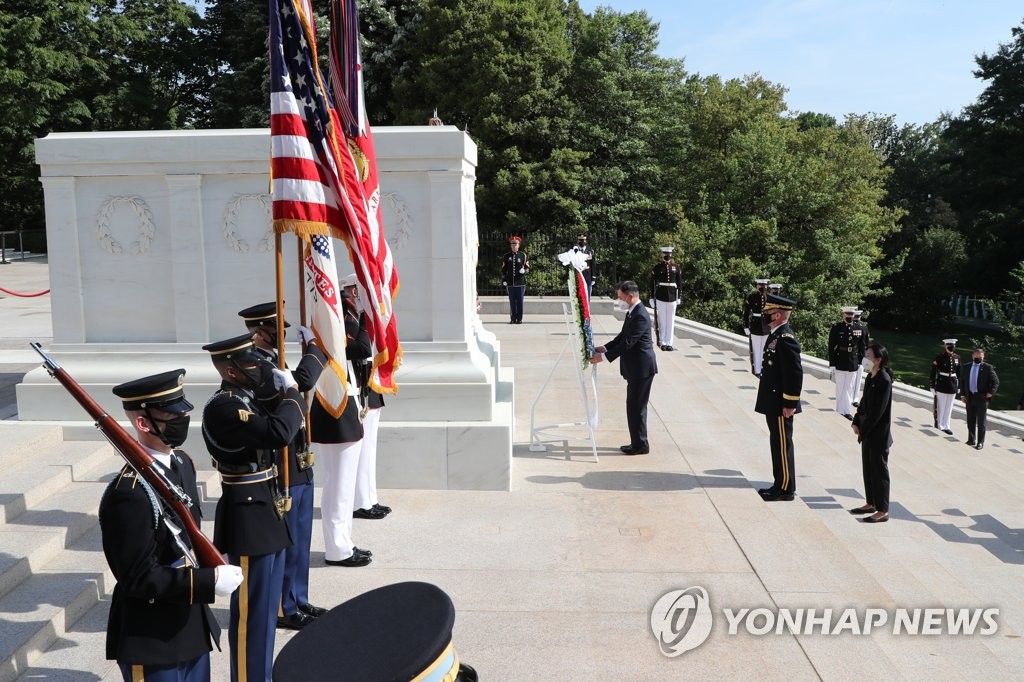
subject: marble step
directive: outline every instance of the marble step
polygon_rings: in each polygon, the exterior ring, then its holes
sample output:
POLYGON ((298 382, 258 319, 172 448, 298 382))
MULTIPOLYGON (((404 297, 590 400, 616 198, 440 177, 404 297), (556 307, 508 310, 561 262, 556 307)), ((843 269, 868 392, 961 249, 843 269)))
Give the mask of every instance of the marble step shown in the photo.
POLYGON ((109 444, 97 442, 80 441, 76 442, 62 442, 52 446, 34 448, 31 456, 24 456, 17 462, 9 462, 0 479, 0 525, 14 520, 27 510, 34 507, 53 494, 75 481, 86 480, 99 469, 104 473, 116 471, 122 461, 109 444))

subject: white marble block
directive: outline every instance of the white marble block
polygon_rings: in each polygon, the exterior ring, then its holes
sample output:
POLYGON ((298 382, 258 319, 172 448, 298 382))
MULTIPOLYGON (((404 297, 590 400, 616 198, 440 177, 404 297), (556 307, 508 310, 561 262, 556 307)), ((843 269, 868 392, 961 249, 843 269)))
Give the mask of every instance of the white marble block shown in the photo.
MULTIPOLYGON (((220 382, 201 345, 245 332, 237 310, 275 297, 275 262, 269 189, 269 130, 199 130, 105 133, 55 133, 36 141, 36 152, 45 194, 54 337, 50 352, 104 407, 120 415, 120 404, 109 391, 112 385, 150 373, 185 367, 187 395, 199 411, 220 382)), ((401 287, 394 306, 405 356, 397 375, 399 394, 387 397, 380 432, 380 487, 509 489, 513 409, 499 402, 500 345, 481 325, 476 310, 477 227, 474 200, 476 146, 466 134, 451 126, 378 128, 374 131, 386 234, 398 269, 401 287)), ((88 417, 42 369, 31 372, 16 389, 21 420, 71 422, 68 434, 85 434, 72 423, 88 417)), ((294 325, 298 320, 300 283, 296 237, 282 235, 286 316, 294 325)), ((206 453, 196 432, 186 446, 201 461, 206 453)), ((340 276, 353 271, 344 261, 340 276)))

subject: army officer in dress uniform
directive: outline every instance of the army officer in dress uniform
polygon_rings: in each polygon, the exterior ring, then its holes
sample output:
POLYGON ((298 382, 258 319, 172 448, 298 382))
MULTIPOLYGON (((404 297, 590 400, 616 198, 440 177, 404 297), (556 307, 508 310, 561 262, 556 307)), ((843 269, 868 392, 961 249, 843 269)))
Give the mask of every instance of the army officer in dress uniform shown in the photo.
MULTIPOLYGON (((277 624, 283 628, 300 629, 317 617, 326 613, 326 609, 310 604, 308 595, 310 550, 313 520, 314 493, 313 457, 309 447, 306 429, 304 425, 288 448, 288 496, 291 500, 291 506, 285 518, 293 544, 286 549, 281 609, 277 624)), ((274 301, 251 306, 238 313, 253 336, 256 351, 275 366, 278 366, 277 305, 274 301)), ((297 332, 305 351, 292 374, 300 391, 305 392, 313 388, 327 363, 326 355, 315 343, 315 334, 307 327, 300 325, 297 332)), ((270 384, 268 393, 256 397, 266 409, 272 410, 281 396, 270 384)), ((290 324, 285 320, 284 328, 290 328, 290 324)))
POLYGON ((587 287, 588 299, 591 297, 593 284, 596 282, 597 266, 596 256, 592 248, 588 244, 588 239, 586 234, 579 234, 577 238, 577 242, 571 251, 583 253, 586 260, 586 267, 580 271, 587 287))
POLYGON ((503 286, 506 286, 510 304, 510 324, 522 324, 526 279, 526 275, 529 271, 529 266, 526 254, 520 251, 521 238, 517 236, 509 237, 511 251, 503 256, 501 269, 503 286))
POLYGON ((672 258, 673 246, 661 247, 662 261, 655 266, 652 275, 652 288, 658 338, 658 345, 662 351, 674 351, 674 318, 679 299, 679 291, 681 287, 681 271, 677 263, 672 258))
POLYGON ((281 603, 286 548, 292 544, 285 518, 275 462, 279 460, 279 449, 293 442, 304 421, 304 401, 290 372, 275 368, 255 350, 250 333, 204 346, 221 377, 222 385, 206 404, 203 415, 202 432, 211 458, 221 477, 222 495, 217 504, 214 542, 231 563, 241 567, 245 580, 243 588, 231 598, 229 621, 230 670, 232 682, 262 680, 270 682, 278 611, 281 603), (255 398, 265 394, 271 385, 285 395, 270 409, 255 398))
POLYGON ((801 411, 800 400, 803 376, 800 345, 788 323, 791 312, 796 305, 791 299, 768 294, 763 313, 772 326, 764 347, 763 363, 756 401, 755 411, 765 415, 770 435, 770 444, 773 472, 773 486, 758 491, 765 501, 793 501, 795 492, 795 477, 793 435, 793 416, 801 411))
POLYGON ((932 363, 930 377, 930 386, 934 399, 934 426, 948 435, 954 435, 949 425, 954 402, 960 391, 959 382, 961 371, 961 363, 959 355, 954 351, 958 339, 952 338, 943 339, 945 351, 937 356, 932 363))
MULTIPOLYGON (((107 488, 100 503, 99 516, 104 554, 117 582, 111 600, 107 632, 106 657, 117 661, 125 681, 152 680, 159 682, 208 682, 210 678, 209 653, 212 641, 219 643, 220 628, 209 607, 216 597, 230 595, 242 582, 242 571, 236 566, 228 565, 201 569, 195 560, 187 534, 181 532, 184 524, 127 463, 107 488)), ((141 446, 155 458, 157 468, 192 499, 192 517, 198 525, 201 518, 194 463, 186 453, 177 449, 187 437, 191 404, 184 398, 183 368, 116 385, 112 392, 120 398, 141 446)))

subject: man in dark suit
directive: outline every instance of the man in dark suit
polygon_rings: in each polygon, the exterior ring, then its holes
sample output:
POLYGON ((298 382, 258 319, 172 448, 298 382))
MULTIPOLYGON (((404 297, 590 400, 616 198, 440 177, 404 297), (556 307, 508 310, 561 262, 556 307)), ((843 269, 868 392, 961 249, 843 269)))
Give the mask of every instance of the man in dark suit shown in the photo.
POLYGON ((973 362, 962 369, 961 387, 963 387, 962 398, 966 406, 968 429, 968 444, 980 451, 984 446, 988 403, 999 388, 999 380, 993 365, 984 362, 985 352, 981 347, 975 349, 972 355, 973 362))
POLYGON ((632 281, 625 281, 617 287, 617 298, 622 303, 616 304, 626 308, 626 314, 622 329, 616 337, 605 345, 596 347, 590 362, 596 364, 605 360, 610 362, 621 356, 620 375, 627 380, 626 411, 631 443, 620 448, 627 455, 649 454, 646 422, 648 401, 654 376, 658 371, 652 343, 651 328, 651 319, 647 311, 640 302, 638 285, 632 281))
POLYGON ((770 443, 774 480, 772 486, 758 491, 765 501, 789 501, 794 499, 795 487, 794 451, 792 438, 793 430, 793 416, 801 411, 800 394, 802 387, 802 368, 800 346, 788 323, 790 313, 796 304, 791 300, 780 296, 768 295, 762 314, 770 320, 771 330, 766 339, 762 361, 762 369, 754 411, 765 415, 770 435, 770 443))

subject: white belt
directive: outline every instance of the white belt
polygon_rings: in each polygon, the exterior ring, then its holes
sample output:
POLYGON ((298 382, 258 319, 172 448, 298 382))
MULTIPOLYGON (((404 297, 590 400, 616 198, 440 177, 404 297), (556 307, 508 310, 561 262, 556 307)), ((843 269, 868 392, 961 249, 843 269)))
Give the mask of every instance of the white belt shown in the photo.
POLYGON ((673 283, 659 283, 658 286, 662 286, 673 287, 673 288, 677 287, 677 284, 673 283))
POLYGON ((951 377, 955 376, 955 375, 951 373, 940 372, 938 373, 940 376, 951 377))
POLYGON ((751 316, 754 317, 761 317, 762 315, 763 314, 751 313, 751 316))

